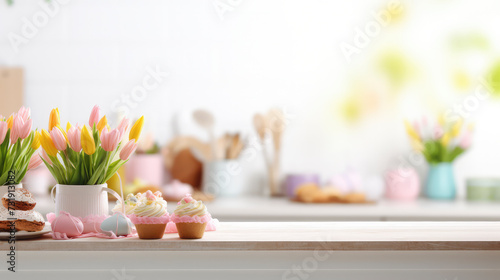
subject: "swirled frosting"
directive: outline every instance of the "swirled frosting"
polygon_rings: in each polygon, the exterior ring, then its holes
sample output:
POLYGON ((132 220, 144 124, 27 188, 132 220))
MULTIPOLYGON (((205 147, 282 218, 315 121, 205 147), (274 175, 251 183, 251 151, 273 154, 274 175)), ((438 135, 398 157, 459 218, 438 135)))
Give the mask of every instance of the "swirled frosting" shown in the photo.
POLYGON ((162 198, 162 194, 159 192, 152 193, 149 189, 141 198, 138 203, 133 213, 134 214, 139 217, 159 217, 163 216, 167 214, 167 208, 166 210, 167 202, 162 198))
MULTIPOLYGON (((129 215, 133 214, 135 209, 136 208, 138 203, 142 196, 142 194, 138 193, 134 196, 132 193, 128 194, 124 202, 125 209, 125 213, 123 214, 129 215)), ((112 210, 112 212, 116 213, 117 212, 122 212, 123 208, 121 202, 117 201, 115 206, 112 210)))
POLYGON ((208 213, 206 207, 203 203, 202 201, 196 201, 196 200, 192 198, 190 194, 187 194, 185 197, 178 202, 178 205, 174 211, 175 216, 203 216, 207 214, 208 213))

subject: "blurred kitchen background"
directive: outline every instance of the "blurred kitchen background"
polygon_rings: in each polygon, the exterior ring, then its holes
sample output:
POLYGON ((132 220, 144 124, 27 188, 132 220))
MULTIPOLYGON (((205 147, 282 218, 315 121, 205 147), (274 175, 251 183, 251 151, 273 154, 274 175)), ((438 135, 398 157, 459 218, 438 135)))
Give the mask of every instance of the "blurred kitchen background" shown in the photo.
MULTIPOLYGON (((46 128, 50 109, 58 107, 65 122, 84 122, 94 104, 98 104, 114 126, 119 117, 146 117, 141 151, 120 171, 126 188, 133 191, 155 188, 175 196, 192 186, 207 203, 212 215, 226 221, 265 220, 500 220, 500 126, 500 38, 497 31, 500 22, 498 1, 371 1, 268 1, 222 0, 198 1, 96 1, 46 1, 8 0, 0 2, 0 114, 7 116, 22 105, 30 106, 35 127, 46 128), (424 193, 429 164, 413 150, 403 120, 438 119, 458 117, 474 126, 472 146, 453 163, 456 199, 430 200, 424 193), (387 195, 388 174, 406 171, 402 184, 418 186, 400 197, 387 195), (297 188, 304 192, 297 198, 297 188)), ((47 192, 52 183, 42 166, 26 178, 25 187, 46 196, 45 212, 53 211, 47 192)))

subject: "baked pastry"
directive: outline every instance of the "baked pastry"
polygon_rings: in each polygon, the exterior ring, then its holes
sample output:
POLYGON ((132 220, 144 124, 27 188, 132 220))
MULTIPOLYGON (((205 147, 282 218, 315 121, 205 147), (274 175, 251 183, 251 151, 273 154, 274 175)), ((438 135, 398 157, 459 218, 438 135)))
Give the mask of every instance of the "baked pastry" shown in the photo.
POLYGON ((354 192, 347 194, 344 198, 344 202, 349 203, 362 203, 367 202, 366 200, 366 196, 364 193, 358 192, 354 192))
POLYGON ((153 193, 149 190, 140 197, 137 205, 133 213, 129 217, 136 228, 140 239, 161 239, 164 234, 166 226, 169 220, 169 216, 166 209, 167 203, 162 197, 160 192, 153 193))
POLYGON ((0 206, 0 232, 11 231, 11 227, 14 226, 15 229, 15 224, 12 224, 12 221, 7 219, 13 217, 9 215, 8 211, 4 208, 0 206))
POLYGON ((17 210, 26 211, 31 210, 36 206, 36 202, 32 194, 27 190, 23 188, 18 188, 13 192, 9 192, 4 194, 2 198, 2 203, 5 208, 11 210, 17 210))
POLYGON ((312 183, 307 183, 302 185, 296 189, 296 196, 299 201, 308 203, 317 202, 328 202, 328 195, 322 192, 321 190, 316 184, 312 183))
POLYGON ((190 194, 187 194, 184 198, 179 201, 174 213, 171 217, 172 220, 175 224, 180 237, 180 238, 185 239, 199 239, 203 237, 206 227, 207 223, 211 220, 211 217, 202 201, 198 201, 192 198, 190 194))
POLYGON ((296 189, 296 199, 301 202, 310 203, 364 203, 368 202, 364 193, 358 192, 352 192, 345 194, 342 193, 342 191, 335 187, 326 187, 322 189, 315 184, 308 183, 302 185, 296 189))
POLYGON ((39 212, 31 210, 27 211, 15 211, 15 215, 11 216, 9 211, 4 208, 0 208, 0 231, 10 231, 12 222, 14 222, 15 227, 16 231, 25 231, 34 232, 43 230, 45 225, 45 221, 43 217, 39 212), (18 220, 8 220, 14 217, 18 220))

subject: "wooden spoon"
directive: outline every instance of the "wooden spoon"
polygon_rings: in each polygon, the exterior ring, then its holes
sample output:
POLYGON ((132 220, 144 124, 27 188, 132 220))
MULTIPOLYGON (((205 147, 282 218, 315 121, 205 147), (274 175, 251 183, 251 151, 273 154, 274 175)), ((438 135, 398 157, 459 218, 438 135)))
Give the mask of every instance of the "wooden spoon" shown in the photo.
POLYGON ((253 123, 256 130, 262 142, 263 141, 265 140, 266 129, 267 123, 265 117, 261 114, 255 114, 253 119, 253 123))
POLYGON ((273 138, 273 144, 276 151, 279 152, 281 149, 281 140, 283 131, 285 126, 285 122, 283 113, 280 109, 274 108, 269 111, 267 118, 268 120, 268 126, 271 130, 271 131, 273 138))

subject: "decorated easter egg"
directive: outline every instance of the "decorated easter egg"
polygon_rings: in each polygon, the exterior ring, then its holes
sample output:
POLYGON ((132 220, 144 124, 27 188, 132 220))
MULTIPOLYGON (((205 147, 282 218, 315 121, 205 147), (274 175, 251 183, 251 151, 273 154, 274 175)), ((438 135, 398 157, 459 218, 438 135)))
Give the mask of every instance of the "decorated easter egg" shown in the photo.
POLYGON ((100 227, 103 232, 112 232, 117 236, 127 235, 131 233, 132 224, 129 218, 122 214, 124 213, 117 212, 102 222, 100 227))
POLYGON ((61 211, 58 217, 55 218, 51 224, 52 232, 65 233, 67 237, 72 237, 77 236, 82 234, 83 230, 83 224, 81 220, 77 218, 72 216, 68 212, 61 211))

